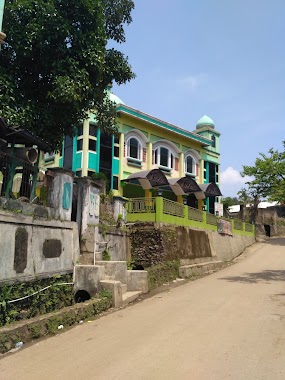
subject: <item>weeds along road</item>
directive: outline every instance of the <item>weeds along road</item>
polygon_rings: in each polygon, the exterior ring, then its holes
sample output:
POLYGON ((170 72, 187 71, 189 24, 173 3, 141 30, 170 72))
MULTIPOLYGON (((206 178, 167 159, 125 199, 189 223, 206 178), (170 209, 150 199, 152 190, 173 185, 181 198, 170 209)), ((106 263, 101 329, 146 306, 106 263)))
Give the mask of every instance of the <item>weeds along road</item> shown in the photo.
POLYGON ((197 379, 201 380, 214 379, 240 379, 244 380, 263 379, 285 380, 285 238, 274 238, 265 243, 257 243, 247 251, 243 259, 221 271, 181 286, 105 316, 97 320, 82 324, 64 333, 45 340, 19 351, 12 355, 6 355, 0 361, 0 380, 89 379, 114 379, 118 380, 139 379, 197 379))

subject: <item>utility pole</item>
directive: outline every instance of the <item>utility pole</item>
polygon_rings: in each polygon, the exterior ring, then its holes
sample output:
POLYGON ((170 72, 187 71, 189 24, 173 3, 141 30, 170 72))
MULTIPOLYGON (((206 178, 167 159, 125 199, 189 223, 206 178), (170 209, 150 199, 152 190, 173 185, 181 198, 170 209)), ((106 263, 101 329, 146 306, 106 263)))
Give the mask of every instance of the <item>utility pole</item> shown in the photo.
POLYGON ((2 26, 4 10, 5 0, 0 0, 0 46, 3 43, 6 37, 6 35, 3 31, 2 33, 2 26))

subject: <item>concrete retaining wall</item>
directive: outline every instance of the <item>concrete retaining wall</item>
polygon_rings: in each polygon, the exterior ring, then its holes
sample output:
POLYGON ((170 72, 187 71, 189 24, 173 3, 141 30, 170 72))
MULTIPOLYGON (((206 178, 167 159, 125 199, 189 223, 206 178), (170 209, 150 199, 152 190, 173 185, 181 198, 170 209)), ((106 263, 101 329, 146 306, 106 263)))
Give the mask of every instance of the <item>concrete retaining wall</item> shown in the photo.
POLYGON ((129 236, 127 232, 118 230, 116 230, 112 232, 110 231, 105 234, 105 236, 99 235, 98 236, 98 242, 102 242, 103 241, 107 242, 107 244, 106 248, 110 254, 112 262, 113 261, 130 261, 131 257, 131 253, 130 242, 129 236))
POLYGON ((212 241, 213 251, 212 250, 213 256, 217 256, 218 259, 224 261, 229 261, 241 254, 245 248, 255 243, 255 237, 250 237, 239 235, 230 236, 226 235, 222 235, 217 232, 210 232, 211 237, 212 241))
POLYGON ((176 226, 153 223, 139 223, 133 226, 130 236, 131 238, 131 244, 132 260, 138 265, 142 265, 145 269, 149 266, 157 264, 164 261, 174 260, 203 258, 217 256, 217 260, 228 261, 239 255, 246 247, 251 245, 255 242, 255 238, 241 235, 234 235, 232 236, 220 234, 216 231, 205 231, 196 229, 192 229, 188 227, 176 226))
POLYGON ((54 220, 36 219, 31 216, 10 213, 0 210, 0 283, 8 282, 12 282, 16 280, 29 280, 38 277, 48 277, 54 274, 61 273, 65 273, 73 270, 73 266, 79 257, 78 229, 76 222, 71 222, 54 220))

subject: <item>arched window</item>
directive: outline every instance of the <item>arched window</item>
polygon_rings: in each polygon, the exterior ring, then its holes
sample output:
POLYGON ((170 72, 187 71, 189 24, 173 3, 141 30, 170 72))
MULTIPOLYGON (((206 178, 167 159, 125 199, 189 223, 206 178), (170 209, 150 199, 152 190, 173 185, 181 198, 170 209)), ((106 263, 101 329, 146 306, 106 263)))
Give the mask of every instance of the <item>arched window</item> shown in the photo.
POLYGON ((191 155, 187 155, 185 158, 185 173, 188 174, 195 175, 196 177, 196 170, 197 162, 195 158, 191 155))
POLYGON ((195 162, 192 156, 191 157, 190 155, 185 158, 185 172, 188 173, 194 174, 195 172, 195 162))
POLYGON ((154 151, 154 162, 155 164, 169 169, 173 169, 174 165, 174 155, 171 151, 171 150, 166 147, 162 146, 158 146, 154 151))
POLYGON ((212 147, 215 148, 216 146, 216 139, 215 135, 212 135, 211 139, 212 141, 212 147))
POLYGON ((189 149, 189 150, 185 152, 184 165, 185 173, 186 175, 197 176, 199 175, 199 162, 201 159, 200 155, 197 151, 193 149, 189 149))
POLYGON ((127 157, 133 159, 141 161, 142 153, 142 146, 138 139, 134 137, 132 137, 127 140, 127 157))

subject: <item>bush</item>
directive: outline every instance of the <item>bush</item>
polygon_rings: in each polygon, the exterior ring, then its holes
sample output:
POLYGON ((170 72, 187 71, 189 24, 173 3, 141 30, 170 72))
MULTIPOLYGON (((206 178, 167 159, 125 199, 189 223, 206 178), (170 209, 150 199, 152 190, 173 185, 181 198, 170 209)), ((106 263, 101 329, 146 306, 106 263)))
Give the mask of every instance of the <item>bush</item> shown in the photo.
POLYGON ((15 283, 11 285, 5 285, 0 288, 0 326, 17 321, 28 319, 40 314, 48 313, 74 304, 73 285, 65 285, 57 286, 57 284, 69 282, 72 282, 72 274, 68 274, 61 276, 55 276, 50 278, 21 283, 15 283), (32 296, 16 302, 14 303, 8 303, 8 301, 15 300, 29 295, 33 295, 32 296), (39 293, 36 292, 50 285, 52 286, 39 293))
POLYGON ((172 281, 179 277, 179 268, 180 264, 179 261, 166 261, 166 262, 155 265, 147 268, 148 276, 148 282, 149 290, 152 290, 162 285, 167 282, 172 281))

